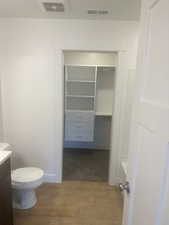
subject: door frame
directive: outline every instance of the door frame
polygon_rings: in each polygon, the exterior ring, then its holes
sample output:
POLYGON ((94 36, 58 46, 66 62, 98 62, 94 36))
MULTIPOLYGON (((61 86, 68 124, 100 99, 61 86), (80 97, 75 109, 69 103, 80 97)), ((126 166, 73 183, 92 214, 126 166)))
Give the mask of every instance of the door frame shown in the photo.
POLYGON ((105 51, 98 49, 57 49, 58 56, 60 55, 57 62, 57 71, 60 77, 59 82, 59 94, 61 98, 60 111, 59 116, 61 121, 59 123, 61 133, 60 137, 56 140, 60 142, 58 145, 61 147, 57 149, 57 157, 60 161, 57 165, 57 170, 56 174, 57 178, 57 182, 60 183, 63 181, 63 160, 64 138, 64 51, 77 51, 88 52, 113 53, 117 53, 118 61, 116 71, 116 76, 115 93, 114 104, 111 106, 114 106, 113 113, 112 117, 114 122, 111 127, 111 133, 116 135, 111 135, 110 155, 109 160, 109 172, 108 183, 111 185, 117 185, 120 181, 121 171, 120 173, 121 167, 121 161, 127 157, 123 155, 122 142, 123 144, 123 132, 122 132, 124 124, 124 111, 123 104, 125 101, 126 88, 127 84, 129 67, 128 62, 128 52, 126 51, 117 50, 113 49, 108 51, 106 49, 105 51))

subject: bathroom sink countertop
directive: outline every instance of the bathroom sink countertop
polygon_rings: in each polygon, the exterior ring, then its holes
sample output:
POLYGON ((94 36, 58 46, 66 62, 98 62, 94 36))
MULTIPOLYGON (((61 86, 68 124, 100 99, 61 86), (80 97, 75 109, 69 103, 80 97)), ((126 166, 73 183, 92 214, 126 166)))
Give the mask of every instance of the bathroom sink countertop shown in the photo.
POLYGON ((10 146, 8 143, 0 143, 0 165, 4 162, 11 156, 12 152, 13 151, 8 151, 8 150, 10 146))
POLYGON ((4 162, 11 156, 12 152, 13 151, 5 151, 7 150, 3 151, 5 150, 0 150, 0 165, 4 162))
POLYGON ((0 151, 4 150, 8 150, 10 146, 8 143, 0 143, 0 151))

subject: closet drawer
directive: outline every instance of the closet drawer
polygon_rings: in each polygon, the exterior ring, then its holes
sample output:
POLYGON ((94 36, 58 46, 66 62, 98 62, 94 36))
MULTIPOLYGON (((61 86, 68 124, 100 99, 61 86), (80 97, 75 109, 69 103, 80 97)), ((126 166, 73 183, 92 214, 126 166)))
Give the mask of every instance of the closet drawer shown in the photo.
POLYGON ((87 133, 85 134, 84 132, 83 134, 77 133, 67 133, 65 138, 67 142, 68 141, 83 142, 93 142, 93 135, 94 134, 90 135, 87 133))
POLYGON ((68 141, 84 141, 89 142, 93 141, 94 129, 94 128, 93 124, 92 124, 87 121, 86 123, 80 122, 78 124, 77 120, 76 122, 67 122, 65 125, 65 139, 68 141))
POLYGON ((77 112, 73 111, 75 112, 66 112, 65 119, 65 140, 67 141, 71 141, 88 142, 92 142, 94 138, 94 121, 95 117, 94 112, 77 112))
POLYGON ((93 124, 92 124, 87 121, 86 123, 82 122, 67 122, 65 125, 65 131, 69 132, 70 133, 75 133, 84 134, 93 132, 94 127, 93 124))
POLYGON ((66 120, 65 123, 65 127, 70 127, 71 129, 78 128, 86 128, 91 129, 93 126, 94 121, 90 121, 76 120, 66 120))
POLYGON ((94 112, 67 112, 65 116, 65 120, 68 121, 91 121, 91 123, 94 119, 94 112))
POLYGON ((65 125, 69 126, 73 126, 71 125, 76 126, 74 125, 78 126, 81 125, 82 126, 88 121, 78 120, 70 120, 66 119, 65 121, 65 125))

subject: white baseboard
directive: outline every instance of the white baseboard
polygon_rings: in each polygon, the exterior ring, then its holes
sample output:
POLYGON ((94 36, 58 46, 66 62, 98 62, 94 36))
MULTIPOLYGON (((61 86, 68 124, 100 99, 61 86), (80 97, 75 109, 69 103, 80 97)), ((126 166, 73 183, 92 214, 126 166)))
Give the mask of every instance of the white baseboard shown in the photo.
POLYGON ((61 182, 60 178, 59 180, 56 174, 49 173, 45 173, 44 176, 44 182, 47 183, 61 183, 61 182))

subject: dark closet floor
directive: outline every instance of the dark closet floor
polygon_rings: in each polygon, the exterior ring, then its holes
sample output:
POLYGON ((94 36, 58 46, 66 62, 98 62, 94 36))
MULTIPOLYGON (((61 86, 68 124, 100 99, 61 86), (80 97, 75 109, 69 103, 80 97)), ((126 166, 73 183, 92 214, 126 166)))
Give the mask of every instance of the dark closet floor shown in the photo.
POLYGON ((106 182, 108 181, 108 177, 109 157, 109 151, 107 150, 99 150, 79 149, 64 149, 63 162, 63 180, 70 180, 91 181, 101 181, 106 182))

